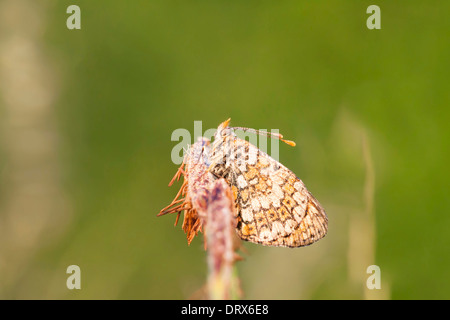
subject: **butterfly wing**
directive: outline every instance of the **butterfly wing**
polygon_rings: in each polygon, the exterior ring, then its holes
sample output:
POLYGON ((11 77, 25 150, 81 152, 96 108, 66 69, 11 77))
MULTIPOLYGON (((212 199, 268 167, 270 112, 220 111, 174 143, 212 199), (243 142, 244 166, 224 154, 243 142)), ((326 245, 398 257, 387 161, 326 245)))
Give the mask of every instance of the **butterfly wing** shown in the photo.
POLYGON ((213 173, 228 172, 224 177, 231 186, 234 194, 237 216, 237 233, 241 239, 270 246, 298 247, 309 245, 325 236, 327 229, 328 220, 325 212, 319 203, 306 188, 302 181, 291 171, 280 163, 248 142, 234 136, 229 136, 230 141, 222 146, 228 145, 233 150, 223 150, 227 154, 235 154, 228 159, 227 164, 219 164, 211 169, 213 173), (226 166, 227 170, 222 169, 226 166))

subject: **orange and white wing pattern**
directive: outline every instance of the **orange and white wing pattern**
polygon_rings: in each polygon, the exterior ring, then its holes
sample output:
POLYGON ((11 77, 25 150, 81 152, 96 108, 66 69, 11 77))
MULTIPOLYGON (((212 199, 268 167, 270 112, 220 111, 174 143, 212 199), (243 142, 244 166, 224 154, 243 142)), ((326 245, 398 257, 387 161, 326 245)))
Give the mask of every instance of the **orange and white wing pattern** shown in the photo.
POLYGON ((223 177, 231 186, 235 200, 237 225, 237 233, 241 239, 270 246, 299 247, 311 244, 325 236, 327 232, 328 219, 324 210, 317 200, 312 196, 303 183, 293 172, 277 161, 245 140, 238 138, 234 133, 232 128, 228 127, 229 120, 221 124, 217 130, 211 152, 211 165, 208 169, 217 177, 223 177))

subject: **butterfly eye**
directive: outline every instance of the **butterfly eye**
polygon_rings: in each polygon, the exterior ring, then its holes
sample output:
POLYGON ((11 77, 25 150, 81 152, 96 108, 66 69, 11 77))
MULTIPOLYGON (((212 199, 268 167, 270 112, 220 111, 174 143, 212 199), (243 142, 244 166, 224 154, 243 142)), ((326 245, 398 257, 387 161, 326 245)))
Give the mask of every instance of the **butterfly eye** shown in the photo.
POLYGON ((231 130, 228 128, 226 128, 221 131, 221 136, 224 137, 228 135, 229 135, 231 130))

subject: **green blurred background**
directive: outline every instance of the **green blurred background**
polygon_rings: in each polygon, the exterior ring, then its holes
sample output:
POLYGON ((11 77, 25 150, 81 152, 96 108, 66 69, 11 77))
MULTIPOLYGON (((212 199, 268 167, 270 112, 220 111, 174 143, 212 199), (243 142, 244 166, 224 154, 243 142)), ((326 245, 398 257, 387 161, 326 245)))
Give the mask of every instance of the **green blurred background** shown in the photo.
POLYGON ((213 128, 231 116, 231 125, 278 130, 298 145, 294 148, 280 143, 280 161, 296 173, 326 209, 329 219, 329 233, 324 239, 309 247, 297 249, 273 248, 244 243, 247 253, 237 265, 244 299, 450 299, 449 107, 450 103, 450 1, 170 1, 166 0, 128 1, 2 0, 0 10, 0 299, 181 299, 200 297, 207 275, 206 259, 201 236, 188 246, 180 225, 173 227, 175 216, 156 218, 156 214, 173 199, 179 186, 167 187, 178 166, 171 162, 171 149, 179 142, 170 140, 173 130, 184 127, 193 134, 195 120, 203 120, 203 130, 213 128), (73 263, 81 267, 81 290, 66 289, 66 268, 73 263), (67 8, 72 3, 81 7, 81 30, 66 29, 67 8), (368 30, 366 8, 373 3, 381 7, 381 30, 368 30), (381 290, 367 290, 367 267, 374 264, 381 268, 381 290))

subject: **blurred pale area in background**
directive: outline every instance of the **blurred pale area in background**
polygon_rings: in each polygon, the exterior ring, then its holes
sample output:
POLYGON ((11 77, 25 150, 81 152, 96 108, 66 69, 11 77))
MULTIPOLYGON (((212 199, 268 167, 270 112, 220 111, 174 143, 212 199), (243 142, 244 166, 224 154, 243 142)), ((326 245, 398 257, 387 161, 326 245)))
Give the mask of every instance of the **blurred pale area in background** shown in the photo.
POLYGON ((280 161, 296 173, 326 209, 329 219, 329 234, 315 245, 298 249, 273 248, 244 243, 248 254, 237 264, 245 299, 406 299, 450 297, 449 253, 450 201, 448 195, 449 122, 450 26, 448 16, 450 2, 380 1, 382 30, 368 30, 366 25, 368 1, 279 1, 200 1, 193 3, 162 1, 76 1, 81 9, 81 30, 66 29, 68 0, 1 0, 0 5, 0 299, 183 299, 195 296, 206 281, 206 261, 201 236, 188 247, 180 226, 173 228, 174 217, 155 218, 157 213, 174 198, 178 187, 166 187, 178 167, 170 159, 172 148, 179 142, 170 140, 173 129, 185 128, 193 133, 194 120, 202 120, 203 130, 215 127, 230 116, 233 125, 262 129, 276 129, 298 144, 295 149, 280 143, 280 161), (66 267, 75 264, 81 267, 81 290, 66 289, 66 267), (367 266, 378 265, 381 271, 381 290, 370 290, 366 288, 367 266))

